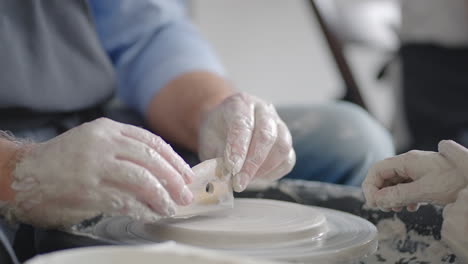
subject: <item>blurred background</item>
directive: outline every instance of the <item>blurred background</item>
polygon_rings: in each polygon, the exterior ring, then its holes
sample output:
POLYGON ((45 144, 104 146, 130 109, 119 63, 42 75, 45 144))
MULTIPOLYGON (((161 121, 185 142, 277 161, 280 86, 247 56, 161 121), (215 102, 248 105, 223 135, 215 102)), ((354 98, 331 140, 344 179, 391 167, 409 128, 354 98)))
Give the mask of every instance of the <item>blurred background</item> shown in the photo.
POLYGON ((394 62, 399 47, 398 30, 400 23, 400 14, 399 1, 391 0, 318 0, 314 1, 302 0, 266 0, 244 1, 220 0, 189 0, 189 6, 191 15, 205 37, 211 42, 227 69, 231 80, 240 89, 258 95, 278 105, 295 103, 302 104, 321 103, 342 98, 348 93, 349 82, 354 82, 354 90, 358 91, 370 113, 393 132, 398 148, 404 148, 408 137, 405 131, 405 125, 398 110, 398 68, 394 62), (349 76, 345 77, 345 70, 350 70, 349 76), (337 59, 342 65, 338 68, 337 59))

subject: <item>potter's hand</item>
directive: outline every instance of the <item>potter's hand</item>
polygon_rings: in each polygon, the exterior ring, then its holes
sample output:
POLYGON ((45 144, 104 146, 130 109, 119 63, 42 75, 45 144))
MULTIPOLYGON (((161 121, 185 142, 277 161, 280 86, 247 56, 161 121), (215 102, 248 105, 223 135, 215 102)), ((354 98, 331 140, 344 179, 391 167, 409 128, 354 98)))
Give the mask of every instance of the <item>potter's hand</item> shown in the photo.
POLYGON ((192 201, 192 194, 186 186, 192 179, 193 173, 186 163, 159 137, 143 129, 102 118, 75 128, 45 143, 30 145, 18 163, 13 173, 13 183, 11 187, 15 192, 15 199, 7 204, 4 214, 21 221, 44 227, 69 226, 102 213, 106 215, 127 215, 147 221, 151 221, 163 216, 174 214, 175 204, 186 205, 192 201))
POLYGON ((292 141, 290 133, 284 122, 280 118, 276 112, 274 106, 252 96, 242 93, 238 93, 227 98, 222 103, 206 114, 200 129, 199 154, 202 160, 218 157, 223 157, 227 172, 233 175, 233 186, 235 191, 242 192, 253 178, 265 178, 269 180, 274 180, 280 178, 290 172, 295 163, 295 153, 292 147, 292 141))
POLYGON ((448 244, 457 256, 459 258, 461 258, 461 263, 468 263, 468 192, 468 187, 459 192, 455 203, 450 204, 445 207, 443 213, 443 222, 441 232, 442 239, 448 244))
POLYGON ((385 211, 392 209, 397 212, 404 206, 408 206, 408 210, 413 211, 418 208, 418 203, 426 202, 443 205, 450 203, 454 201, 459 191, 467 185, 468 181, 468 150, 453 141, 441 141, 439 144, 439 152, 413 151, 381 161, 374 165, 370 170, 362 186, 367 202, 370 207, 378 207, 385 211))

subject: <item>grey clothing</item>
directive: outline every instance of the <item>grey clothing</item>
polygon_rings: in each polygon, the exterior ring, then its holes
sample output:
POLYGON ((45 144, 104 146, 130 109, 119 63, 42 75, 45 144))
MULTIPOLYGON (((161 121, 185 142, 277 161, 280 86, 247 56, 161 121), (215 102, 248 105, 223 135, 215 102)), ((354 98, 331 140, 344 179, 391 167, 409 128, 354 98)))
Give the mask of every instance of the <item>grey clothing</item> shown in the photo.
POLYGON ((80 110, 99 104, 112 96, 115 85, 115 80, 113 67, 107 55, 103 50, 96 34, 86 0, 65 1, 61 0, 0 0, 0 109, 11 108, 24 108, 40 112, 64 112, 80 110))

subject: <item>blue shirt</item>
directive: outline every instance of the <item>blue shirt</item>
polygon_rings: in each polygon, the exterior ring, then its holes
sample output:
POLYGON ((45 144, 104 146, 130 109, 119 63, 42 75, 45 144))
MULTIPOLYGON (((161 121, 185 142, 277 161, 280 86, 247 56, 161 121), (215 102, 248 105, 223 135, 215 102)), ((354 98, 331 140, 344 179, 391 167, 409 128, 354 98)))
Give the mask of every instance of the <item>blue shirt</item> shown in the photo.
POLYGON ((182 74, 195 71, 207 71, 224 75, 224 70, 208 43, 203 39, 189 20, 184 7, 185 1, 181 0, 88 0, 95 22, 96 30, 103 47, 108 54, 115 67, 118 78, 118 85, 117 94, 119 98, 131 107, 144 114, 154 94, 172 80, 182 74))

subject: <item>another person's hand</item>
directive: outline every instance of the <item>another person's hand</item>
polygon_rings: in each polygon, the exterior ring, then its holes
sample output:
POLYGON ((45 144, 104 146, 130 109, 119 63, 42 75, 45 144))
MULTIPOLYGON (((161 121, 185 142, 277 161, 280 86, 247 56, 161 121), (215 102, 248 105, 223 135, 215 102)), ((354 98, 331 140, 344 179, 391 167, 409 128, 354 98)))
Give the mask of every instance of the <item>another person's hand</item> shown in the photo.
POLYGON ((242 192, 253 178, 264 178, 270 180, 275 180, 282 177, 291 171, 295 163, 296 157, 292 145, 292 139, 289 131, 285 124, 278 115, 273 105, 265 102, 255 97, 242 93, 237 93, 227 98, 219 105, 205 115, 200 129, 199 156, 203 160, 219 157, 223 157, 227 172, 233 176, 233 186, 235 191, 242 192))
POLYGON ((444 208, 443 215, 444 220, 443 221, 441 232, 442 239, 447 243, 457 256, 457 258, 461 258, 461 262, 468 263, 468 192, 468 187, 459 192, 455 203, 449 204, 444 208))
POLYGON ((378 207, 382 210, 387 211, 391 209, 398 211, 405 206, 411 211, 417 210, 418 204, 426 202, 436 204, 443 205, 454 202, 457 196, 458 192, 466 186, 468 182, 468 150, 462 146, 452 141, 441 141, 439 144, 439 152, 413 151, 384 160, 377 163, 371 168, 362 186, 367 203, 371 207, 378 207))
POLYGON ((102 214, 109 215, 128 215, 146 221, 152 221, 161 217, 174 214, 176 205, 188 205, 194 197, 185 184, 189 184, 194 176, 189 166, 159 137, 143 129, 102 118, 75 128, 47 142, 28 146, 13 172, 13 183, 11 187, 15 193, 15 199, 6 205, 6 215, 27 223, 45 227, 68 226, 79 223, 83 220, 102 214))

